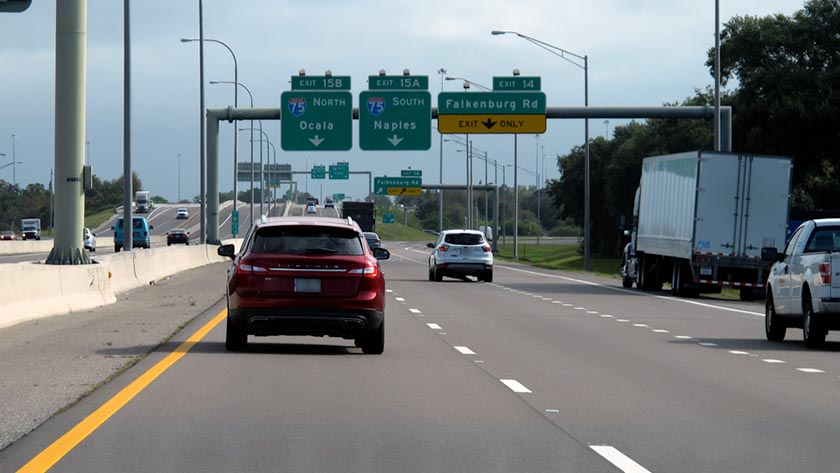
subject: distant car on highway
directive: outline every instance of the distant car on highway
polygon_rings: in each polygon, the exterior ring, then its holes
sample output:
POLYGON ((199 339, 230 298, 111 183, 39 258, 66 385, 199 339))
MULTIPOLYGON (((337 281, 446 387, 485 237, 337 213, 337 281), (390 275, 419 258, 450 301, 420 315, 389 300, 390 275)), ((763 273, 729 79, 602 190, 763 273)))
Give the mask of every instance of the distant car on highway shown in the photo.
POLYGON ((310 215, 317 215, 317 210, 315 206, 313 205, 309 205, 306 207, 305 214, 310 215))
POLYGON ((85 227, 83 230, 83 240, 84 248, 92 252, 96 252, 96 238, 95 234, 91 232, 89 228, 85 227))
POLYGON ((335 207, 334 202, 332 197, 326 197, 324 207, 327 208, 333 208, 335 207))
POLYGON ((219 246, 218 254, 234 259, 227 273, 226 297, 228 310, 225 347, 231 352, 247 349, 248 335, 265 336, 288 335, 321 337, 325 336, 351 339, 364 353, 381 354, 384 349, 385 280, 378 260, 390 258, 388 250, 376 247, 371 253, 365 250, 361 228, 353 220, 321 217, 308 219, 282 217, 269 217, 253 226, 238 255, 233 244, 219 246))
POLYGON ((189 217, 189 213, 188 209, 184 208, 178 208, 176 211, 176 219, 188 219, 189 217))
POLYGON ((430 281, 441 281, 444 276, 464 279, 468 276, 474 276, 480 281, 493 282, 493 256, 491 247, 487 242, 483 233, 475 230, 447 230, 440 233, 436 243, 428 243, 427 246, 434 249, 429 257, 428 277, 430 281))
POLYGON ((364 232, 364 236, 367 241, 368 245, 371 249, 381 247, 381 240, 378 234, 374 232, 364 232))
POLYGON ((17 235, 12 231, 3 231, 1 232, 0 233, 0 240, 15 240, 17 239, 17 235))
POLYGON ((182 228, 176 228, 171 230, 167 234, 167 246, 171 246, 173 244, 182 244, 189 245, 189 232, 182 228))

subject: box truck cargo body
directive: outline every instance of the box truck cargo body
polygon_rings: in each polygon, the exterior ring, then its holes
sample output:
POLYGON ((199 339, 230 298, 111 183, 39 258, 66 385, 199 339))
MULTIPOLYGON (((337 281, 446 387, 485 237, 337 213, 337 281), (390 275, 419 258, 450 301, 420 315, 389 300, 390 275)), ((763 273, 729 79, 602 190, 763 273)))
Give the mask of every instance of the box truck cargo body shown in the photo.
POLYGON ((634 229, 622 272, 627 287, 628 278, 632 278, 641 289, 659 290, 664 282, 671 282, 674 295, 693 294, 699 292, 719 292, 723 285, 744 289, 745 299, 751 290, 763 288, 769 268, 768 262, 761 260, 762 248, 775 248, 780 252, 785 244, 792 165, 791 158, 700 151, 645 158, 634 208, 634 229))

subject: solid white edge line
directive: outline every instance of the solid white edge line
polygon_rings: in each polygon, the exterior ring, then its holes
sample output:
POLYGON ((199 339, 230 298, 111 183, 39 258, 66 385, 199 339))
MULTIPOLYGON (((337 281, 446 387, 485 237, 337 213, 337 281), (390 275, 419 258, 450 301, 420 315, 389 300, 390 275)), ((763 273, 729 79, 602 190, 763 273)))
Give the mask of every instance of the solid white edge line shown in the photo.
POLYGON ((475 355, 476 353, 469 348, 465 346, 454 346, 454 348, 462 354, 467 355, 475 355))
POLYGON ((612 446, 590 445, 590 448, 607 460, 622 471, 626 473, 652 473, 612 446))
POLYGON ((640 295, 689 304, 721 310, 758 316, 764 317, 764 313, 755 312, 703 303, 695 301, 671 297, 645 293, 638 291, 610 286, 599 283, 573 278, 537 272, 496 264, 495 267, 530 274, 552 278, 561 279, 588 285, 596 286, 620 292, 625 292, 629 294, 640 295))
POLYGON ((519 382, 515 380, 511 379, 500 379, 500 383, 501 382, 514 392, 519 393, 532 393, 532 391, 519 382))

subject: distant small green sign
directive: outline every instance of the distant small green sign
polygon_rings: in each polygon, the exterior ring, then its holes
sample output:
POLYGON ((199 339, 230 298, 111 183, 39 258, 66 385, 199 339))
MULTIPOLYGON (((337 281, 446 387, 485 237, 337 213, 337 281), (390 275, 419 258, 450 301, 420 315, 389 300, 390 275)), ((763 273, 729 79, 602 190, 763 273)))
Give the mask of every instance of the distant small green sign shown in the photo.
POLYGON ((395 214, 393 213, 383 213, 382 218, 382 223, 385 224, 391 224, 395 223, 395 214))
POLYGON ((422 170, 412 170, 408 169, 410 170, 401 170, 401 177, 422 177, 422 170))
POLYGON ((351 90, 351 76, 292 76, 291 81, 293 90, 351 90))
POLYGON ((310 178, 314 179, 325 179, 326 177, 326 167, 324 166, 314 166, 311 170, 310 178))
POLYGON ((340 162, 329 166, 329 179, 349 179, 349 163, 344 162, 340 162))
POLYGON ((336 202, 340 202, 344 200, 345 198, 345 194, 343 193, 334 193, 333 196, 333 200, 336 202))

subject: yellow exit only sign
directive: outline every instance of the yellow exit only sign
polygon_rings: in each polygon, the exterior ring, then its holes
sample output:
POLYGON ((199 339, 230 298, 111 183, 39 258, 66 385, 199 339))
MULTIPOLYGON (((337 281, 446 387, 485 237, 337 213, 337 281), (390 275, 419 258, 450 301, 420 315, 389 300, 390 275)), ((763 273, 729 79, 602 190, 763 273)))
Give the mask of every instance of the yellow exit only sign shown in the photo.
POLYGON ((401 196, 399 195, 412 196, 418 196, 422 194, 422 189, 419 187, 387 187, 387 195, 394 195, 401 196))
POLYGON ((501 114, 479 115, 438 115, 438 129, 440 133, 447 134, 503 134, 526 133, 537 134, 546 132, 546 116, 533 114, 501 114))

